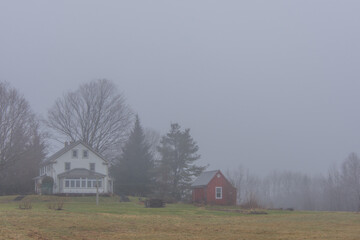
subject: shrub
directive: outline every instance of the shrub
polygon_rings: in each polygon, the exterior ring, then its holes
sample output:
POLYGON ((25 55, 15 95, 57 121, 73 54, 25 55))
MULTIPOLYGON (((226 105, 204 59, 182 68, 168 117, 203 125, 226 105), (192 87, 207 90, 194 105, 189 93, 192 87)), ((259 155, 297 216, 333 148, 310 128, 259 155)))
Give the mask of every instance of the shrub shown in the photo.
POLYGON ((250 196, 247 201, 240 205, 241 208, 248 209, 258 209, 262 208, 262 207, 258 202, 254 194, 250 194, 250 196))
POLYGON ((125 195, 121 195, 119 196, 120 198, 120 202, 130 202, 130 199, 125 195))
POLYGON ((19 209, 32 209, 32 204, 31 200, 24 200, 20 202, 19 205, 19 209))
POLYGON ((48 203, 48 209, 57 210, 62 210, 64 205, 64 199, 62 198, 58 198, 53 201, 48 203))

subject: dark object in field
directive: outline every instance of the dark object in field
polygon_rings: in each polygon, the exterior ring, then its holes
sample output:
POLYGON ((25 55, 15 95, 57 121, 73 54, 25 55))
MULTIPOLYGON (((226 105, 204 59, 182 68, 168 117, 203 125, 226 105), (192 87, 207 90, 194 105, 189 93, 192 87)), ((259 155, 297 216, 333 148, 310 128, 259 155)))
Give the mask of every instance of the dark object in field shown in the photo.
POLYGON ((144 202, 145 206, 145 207, 150 208, 158 208, 165 207, 165 201, 161 199, 149 199, 144 202))
POLYGON ((14 201, 20 201, 26 196, 24 195, 21 195, 17 196, 17 197, 12 200, 14 201))
POLYGON ((249 214, 262 215, 264 215, 269 214, 265 211, 250 211, 249 214))
POLYGON ((130 202, 130 200, 127 196, 123 195, 118 196, 120 197, 120 202, 130 202))
POLYGON ((285 208, 287 209, 279 208, 269 208, 266 210, 270 210, 285 211, 294 211, 294 208, 285 208))
POLYGON ((208 209, 211 210, 220 211, 236 213, 244 214, 249 215, 264 215, 269 214, 265 211, 261 210, 255 210, 239 209, 208 209))

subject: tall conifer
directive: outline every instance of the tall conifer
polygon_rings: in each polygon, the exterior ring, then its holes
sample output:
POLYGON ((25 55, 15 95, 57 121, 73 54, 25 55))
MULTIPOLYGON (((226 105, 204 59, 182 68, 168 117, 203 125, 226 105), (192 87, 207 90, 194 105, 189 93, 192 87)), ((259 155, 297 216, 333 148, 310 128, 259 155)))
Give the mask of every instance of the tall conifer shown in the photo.
POLYGON ((190 129, 185 129, 183 132, 179 124, 171 124, 171 129, 166 135, 162 137, 158 150, 161 156, 157 169, 158 175, 158 190, 162 197, 171 198, 174 200, 181 200, 186 196, 189 191, 191 183, 194 177, 199 176, 202 171, 207 167, 205 166, 198 166, 194 164, 201 156, 197 153, 199 148, 197 144, 190 135, 190 129))
POLYGON ((151 192, 152 182, 153 157, 150 151, 150 147, 146 141, 143 129, 138 116, 137 115, 134 127, 129 137, 122 150, 122 154, 112 169, 112 175, 114 176, 115 180, 114 186, 117 193, 122 194, 138 196, 144 196, 151 192))

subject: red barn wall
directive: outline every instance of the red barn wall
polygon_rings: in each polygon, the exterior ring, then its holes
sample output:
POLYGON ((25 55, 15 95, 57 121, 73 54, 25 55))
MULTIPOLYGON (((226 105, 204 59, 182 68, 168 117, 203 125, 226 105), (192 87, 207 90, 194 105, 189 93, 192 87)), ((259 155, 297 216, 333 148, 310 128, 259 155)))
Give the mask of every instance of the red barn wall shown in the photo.
POLYGON ((219 171, 209 183, 207 186, 206 191, 207 204, 222 205, 236 205, 236 190, 228 181, 223 175, 220 171, 219 171), (217 187, 222 187, 222 199, 216 199, 215 192, 215 188, 217 187), (220 173, 220 177, 216 176, 220 173))
POLYGON ((200 203, 206 203, 205 194, 205 189, 203 188, 195 188, 194 190, 193 188, 192 194, 192 198, 193 202, 200 203))

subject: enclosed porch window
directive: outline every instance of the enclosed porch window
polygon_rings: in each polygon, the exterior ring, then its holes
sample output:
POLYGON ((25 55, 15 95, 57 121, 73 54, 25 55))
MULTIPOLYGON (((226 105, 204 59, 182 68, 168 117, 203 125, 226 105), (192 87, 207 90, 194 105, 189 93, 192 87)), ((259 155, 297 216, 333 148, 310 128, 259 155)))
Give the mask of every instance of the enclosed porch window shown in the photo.
POLYGON ((93 179, 84 179, 78 178, 80 179, 64 179, 64 183, 65 188, 95 188, 98 186, 100 189, 102 186, 102 181, 100 178, 99 180, 93 179))

